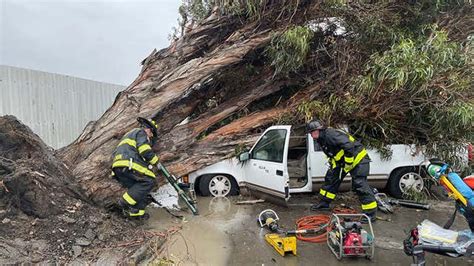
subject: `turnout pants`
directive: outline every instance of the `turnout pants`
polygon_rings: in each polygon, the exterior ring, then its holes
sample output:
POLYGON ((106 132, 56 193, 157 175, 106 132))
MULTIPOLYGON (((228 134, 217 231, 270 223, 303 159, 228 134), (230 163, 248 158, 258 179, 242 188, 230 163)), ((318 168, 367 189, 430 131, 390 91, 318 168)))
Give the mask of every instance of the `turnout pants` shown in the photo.
MULTIPOLYGON (((370 168, 369 159, 365 158, 350 171, 352 179, 352 190, 358 195, 362 210, 366 213, 372 213, 376 211, 377 205, 372 189, 368 186, 367 178, 370 168)), ((323 200, 330 202, 330 201, 334 200, 341 184, 344 178, 348 174, 343 171, 342 166, 338 166, 328 170, 325 177, 325 183, 320 190, 320 194, 323 196, 323 200)))
POLYGON ((114 168, 113 171, 117 180, 120 184, 128 189, 122 196, 123 200, 130 206, 130 216, 141 216, 145 214, 145 208, 148 203, 146 199, 148 194, 150 193, 153 188, 155 184, 155 179, 128 169, 129 168, 114 168))

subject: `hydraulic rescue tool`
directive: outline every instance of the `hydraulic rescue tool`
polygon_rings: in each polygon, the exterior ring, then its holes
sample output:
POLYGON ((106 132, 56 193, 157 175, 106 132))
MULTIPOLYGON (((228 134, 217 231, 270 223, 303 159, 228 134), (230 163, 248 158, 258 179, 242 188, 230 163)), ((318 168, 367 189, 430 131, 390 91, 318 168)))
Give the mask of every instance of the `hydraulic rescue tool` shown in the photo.
POLYGON ((163 174, 168 181, 173 187, 177 192, 179 197, 180 198, 184 201, 187 206, 192 212, 195 215, 199 215, 198 210, 196 206, 195 207, 196 202, 180 187, 177 180, 178 180, 174 175, 170 174, 168 170, 161 163, 157 163, 157 167, 163 174))
POLYGON ((265 238, 268 243, 273 246, 278 253, 283 256, 288 252, 290 252, 296 255, 296 240, 297 238, 303 241, 315 242, 314 239, 319 239, 323 237, 325 242, 327 223, 330 219, 326 219, 315 221, 313 216, 304 218, 312 218, 309 220, 304 219, 300 222, 297 222, 299 228, 295 230, 284 230, 278 225, 279 218, 275 211, 267 209, 259 213, 258 220, 260 227, 267 227, 273 234, 265 234, 265 238))
POLYGON ((377 189, 373 188, 374 195, 377 203, 378 209, 385 213, 393 213, 393 208, 391 204, 390 204, 388 200, 388 196, 384 193, 379 193, 377 189))
POLYGON ((339 261, 344 257, 365 257, 371 260, 374 256, 375 245, 373 229, 370 219, 366 214, 332 214, 328 227, 328 232, 327 243, 330 249, 339 261), (363 225, 362 221, 363 219, 367 221, 367 225, 363 225))
POLYGON ((388 202, 393 205, 399 205, 405 207, 417 209, 421 209, 428 210, 430 209, 430 204, 426 204, 415 202, 417 201, 406 200, 402 200, 390 198, 388 198, 388 202))
POLYGON ((278 222, 279 218, 275 211, 270 209, 266 209, 259 214, 258 219, 259 224, 262 228, 266 226, 270 231, 276 233, 266 234, 265 239, 281 256, 285 256, 286 254, 290 252, 295 256, 297 251, 296 242, 296 236, 289 236, 283 237, 279 235, 285 232, 279 227, 278 222))
POLYGON ((378 209, 385 213, 393 213, 393 206, 391 205, 397 205, 410 208, 429 210, 430 208, 430 204, 426 204, 415 202, 417 201, 405 200, 401 200, 390 198, 384 193, 380 193, 374 188, 373 190, 374 194, 378 207, 378 209))

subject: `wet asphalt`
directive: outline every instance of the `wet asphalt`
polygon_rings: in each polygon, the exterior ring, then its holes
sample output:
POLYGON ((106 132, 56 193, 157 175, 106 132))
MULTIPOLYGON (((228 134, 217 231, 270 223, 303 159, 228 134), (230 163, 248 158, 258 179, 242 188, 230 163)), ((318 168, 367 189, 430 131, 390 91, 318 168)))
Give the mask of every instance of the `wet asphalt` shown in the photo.
MULTIPOLYGON (((161 209, 151 211, 151 218, 147 225, 147 229, 164 230, 174 225, 183 227, 180 231, 171 237, 162 249, 160 255, 164 261, 177 265, 340 265, 344 264, 357 265, 410 265, 412 259, 404 254, 402 242, 407 237, 409 230, 426 218, 440 225, 444 224, 452 214, 453 202, 433 202, 430 211, 425 211, 396 207, 394 214, 388 215, 379 212, 379 217, 390 218, 391 221, 378 221, 374 224, 375 246, 375 256, 371 261, 364 258, 344 258, 340 261, 332 254, 326 243, 310 243, 297 240, 297 255, 288 254, 284 257, 280 256, 264 239, 265 234, 269 233, 266 228, 260 228, 257 222, 257 216, 263 209, 273 209, 280 217, 279 225, 286 229, 294 229, 296 220, 304 216, 318 214, 309 210, 309 207, 314 200, 312 195, 300 195, 292 198, 290 207, 284 207, 265 202, 252 205, 235 205, 237 201, 250 199, 245 197, 214 198, 202 197, 198 198, 199 217, 186 212, 184 220, 176 219, 161 209)), ((454 258, 433 254, 426 254, 427 265, 474 265, 474 260, 466 258, 454 258)), ((462 230, 467 228, 464 218, 458 215, 452 229, 457 230, 462 230)))

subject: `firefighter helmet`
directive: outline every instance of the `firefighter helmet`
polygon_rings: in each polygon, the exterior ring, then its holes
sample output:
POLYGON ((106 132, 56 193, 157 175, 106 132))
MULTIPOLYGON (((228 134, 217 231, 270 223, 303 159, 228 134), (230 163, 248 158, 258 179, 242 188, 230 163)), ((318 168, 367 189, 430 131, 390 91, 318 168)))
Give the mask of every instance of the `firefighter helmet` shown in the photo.
POLYGON ((306 129, 307 133, 311 133, 312 131, 324 129, 325 128, 322 123, 322 122, 316 119, 314 120, 313 120, 308 123, 307 122, 306 129))
POLYGON ((146 119, 147 118, 139 117, 138 116, 137 120, 140 124, 142 127, 151 129, 152 133, 154 138, 156 138, 158 134, 157 131, 158 127, 155 121, 146 119))

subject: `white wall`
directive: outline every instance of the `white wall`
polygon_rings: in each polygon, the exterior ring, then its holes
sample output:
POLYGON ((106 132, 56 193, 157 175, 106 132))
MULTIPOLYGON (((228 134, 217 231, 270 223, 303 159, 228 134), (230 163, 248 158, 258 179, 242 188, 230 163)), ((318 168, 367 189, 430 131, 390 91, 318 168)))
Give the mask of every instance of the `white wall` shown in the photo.
POLYGON ((63 75, 0 65, 0 115, 12 114, 27 125, 49 145, 55 148, 63 147, 76 139, 89 121, 98 119, 113 102, 118 92, 126 88, 123 86, 99 82, 63 75))

